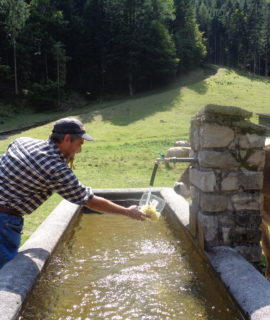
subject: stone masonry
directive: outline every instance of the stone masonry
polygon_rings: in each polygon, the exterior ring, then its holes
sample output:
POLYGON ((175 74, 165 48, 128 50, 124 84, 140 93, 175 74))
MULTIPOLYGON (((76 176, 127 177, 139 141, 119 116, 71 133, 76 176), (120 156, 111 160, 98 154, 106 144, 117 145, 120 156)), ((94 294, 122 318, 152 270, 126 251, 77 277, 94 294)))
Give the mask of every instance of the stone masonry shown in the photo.
POLYGON ((207 105, 199 111, 191 121, 190 137, 192 156, 198 160, 190 169, 191 196, 192 200, 190 208, 190 229, 202 248, 206 250, 216 246, 229 246, 234 248, 248 260, 256 264, 260 262, 261 256, 260 240, 261 236, 260 224, 261 222, 260 211, 263 199, 260 192, 263 185, 263 180, 265 129, 249 121, 252 113, 240 108, 227 106, 207 105))

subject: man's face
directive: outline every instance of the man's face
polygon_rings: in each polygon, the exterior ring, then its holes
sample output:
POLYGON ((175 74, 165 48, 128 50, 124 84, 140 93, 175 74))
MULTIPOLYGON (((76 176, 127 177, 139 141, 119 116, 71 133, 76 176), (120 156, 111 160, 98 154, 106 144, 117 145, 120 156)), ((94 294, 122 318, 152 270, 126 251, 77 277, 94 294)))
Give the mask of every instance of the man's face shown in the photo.
POLYGON ((71 139, 71 136, 67 134, 61 144, 61 147, 59 146, 67 161, 74 159, 76 153, 77 153, 81 152, 82 148, 82 144, 84 143, 84 139, 80 137, 76 138, 73 142, 71 139))

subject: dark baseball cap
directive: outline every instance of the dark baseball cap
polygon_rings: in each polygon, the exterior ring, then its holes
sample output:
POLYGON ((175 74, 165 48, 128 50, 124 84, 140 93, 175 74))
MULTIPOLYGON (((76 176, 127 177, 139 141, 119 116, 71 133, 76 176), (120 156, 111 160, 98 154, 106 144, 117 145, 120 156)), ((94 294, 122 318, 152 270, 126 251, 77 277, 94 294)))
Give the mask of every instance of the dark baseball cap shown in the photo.
POLYGON ((55 123, 53 128, 52 133, 64 134, 77 135, 88 141, 93 141, 94 139, 85 132, 82 122, 76 119, 72 118, 66 118, 59 120, 55 123))

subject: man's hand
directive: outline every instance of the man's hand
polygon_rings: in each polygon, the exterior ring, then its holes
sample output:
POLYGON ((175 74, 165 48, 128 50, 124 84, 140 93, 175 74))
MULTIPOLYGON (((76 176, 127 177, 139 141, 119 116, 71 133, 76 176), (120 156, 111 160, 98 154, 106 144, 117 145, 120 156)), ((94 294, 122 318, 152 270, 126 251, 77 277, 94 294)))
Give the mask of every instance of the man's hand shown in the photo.
POLYGON ((127 208, 127 212, 128 216, 134 219, 141 220, 139 221, 144 221, 145 219, 150 218, 151 220, 151 215, 143 212, 139 210, 139 207, 135 205, 133 205, 127 208))
POLYGON ((121 214, 138 220, 143 221, 148 218, 152 218, 150 217, 152 216, 139 210, 138 206, 134 205, 131 206, 127 208, 119 205, 105 198, 94 195, 91 199, 88 200, 87 205, 90 209, 100 212, 117 214, 121 214))

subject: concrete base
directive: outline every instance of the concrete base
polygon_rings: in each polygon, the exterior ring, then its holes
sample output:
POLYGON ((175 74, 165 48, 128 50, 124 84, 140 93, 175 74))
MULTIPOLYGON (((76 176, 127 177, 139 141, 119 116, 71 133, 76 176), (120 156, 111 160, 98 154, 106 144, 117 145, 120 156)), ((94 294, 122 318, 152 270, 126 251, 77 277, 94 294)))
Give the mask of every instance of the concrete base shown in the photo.
POLYGON ((228 247, 216 247, 207 253, 213 266, 220 275, 221 279, 227 286, 229 291, 248 316, 248 319, 255 320, 265 320, 270 319, 270 283, 249 263, 233 249, 228 247))
MULTIPOLYGON (((45 264, 49 257, 56 247, 65 231, 79 214, 81 207, 75 205, 63 200, 23 246, 21 247, 18 255, 0 270, 0 320, 11 320, 16 319, 23 304, 45 264)), ((248 262, 243 258, 233 249, 226 247, 217 247, 206 253, 197 248, 212 265, 233 297, 245 313, 248 319, 255 320, 266 320, 270 318, 270 283, 248 262)), ((189 235, 191 241, 194 241, 189 230, 189 205, 187 201, 170 188, 153 188, 153 193, 162 196, 166 202, 166 211, 175 225, 178 226, 189 235)), ((101 189, 93 191, 98 195, 106 197, 114 201, 119 199, 130 200, 139 199, 143 192, 148 191, 148 189, 101 189)))
MULTIPOLYGON (((219 276, 227 288, 230 294, 240 307, 248 319, 253 320, 270 320, 270 283, 256 268, 240 255, 237 251, 232 248, 223 246, 225 247, 216 247, 209 251, 204 253, 219 276)), ((175 208, 177 217, 190 235, 193 241, 195 240, 191 235, 188 224, 189 218, 189 209, 186 203, 182 208, 181 204, 185 200, 181 196, 181 200, 173 195, 172 190, 168 189, 160 192, 170 207, 175 208), (181 207, 178 215, 177 213, 179 203, 181 207)))

